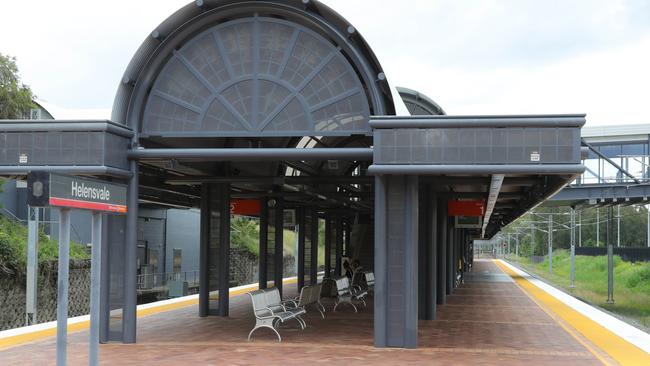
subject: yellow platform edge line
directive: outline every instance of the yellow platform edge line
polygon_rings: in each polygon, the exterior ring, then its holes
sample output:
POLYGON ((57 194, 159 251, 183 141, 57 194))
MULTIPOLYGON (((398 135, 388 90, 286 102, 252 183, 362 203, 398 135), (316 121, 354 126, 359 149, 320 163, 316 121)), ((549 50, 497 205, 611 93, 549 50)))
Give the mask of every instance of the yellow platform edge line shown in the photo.
MULTIPOLYGON (((0 339, 0 351, 4 349, 28 343, 46 338, 51 337, 56 335, 56 327, 50 328, 0 339)), ((137 317, 139 318, 168 311, 179 309, 198 304, 198 299, 191 299, 186 301, 170 304, 165 304, 144 309, 137 310, 137 317)), ((88 320, 68 325, 68 333, 72 333, 88 329, 90 323, 88 320)), ((259 286, 252 286, 247 288, 229 291, 229 296, 234 297, 252 291, 257 290, 259 286)), ((297 283, 297 279, 293 278, 283 280, 283 284, 292 284, 297 283)), ((217 295, 216 297, 210 299, 218 299, 217 295)))
MULTIPOLYGON (((535 285, 527 279, 521 276, 506 266, 498 260, 494 260, 495 264, 508 275, 525 291, 542 304, 550 311, 572 327, 590 342, 606 353, 613 359, 620 364, 634 366, 650 365, 650 355, 586 316, 575 310, 535 285)), ((604 363, 609 364, 589 347, 585 345, 590 351, 604 363)))

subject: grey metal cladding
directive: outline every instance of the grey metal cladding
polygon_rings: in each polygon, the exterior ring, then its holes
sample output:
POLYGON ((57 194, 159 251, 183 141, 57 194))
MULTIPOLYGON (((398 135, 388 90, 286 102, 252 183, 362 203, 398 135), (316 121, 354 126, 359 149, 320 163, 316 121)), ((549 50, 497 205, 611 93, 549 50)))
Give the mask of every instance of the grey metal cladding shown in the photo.
POLYGON ((142 136, 285 136, 370 134, 369 120, 370 108, 362 83, 353 67, 338 48, 322 36, 299 24, 283 20, 264 17, 249 17, 219 24, 200 33, 173 54, 159 73, 147 100, 143 118, 142 136))
POLYGON ((103 166, 121 169, 128 169, 127 153, 130 141, 128 137, 117 135, 104 131, 1 131, 0 136, 0 166, 13 166, 17 167, 24 166, 103 166))
POLYGON ((375 145, 374 160, 375 164, 542 164, 573 164, 580 163, 580 128, 576 127, 557 128, 549 127, 532 127, 528 128, 487 128, 391 129, 379 129, 374 131, 375 136, 379 137, 380 144, 375 145))

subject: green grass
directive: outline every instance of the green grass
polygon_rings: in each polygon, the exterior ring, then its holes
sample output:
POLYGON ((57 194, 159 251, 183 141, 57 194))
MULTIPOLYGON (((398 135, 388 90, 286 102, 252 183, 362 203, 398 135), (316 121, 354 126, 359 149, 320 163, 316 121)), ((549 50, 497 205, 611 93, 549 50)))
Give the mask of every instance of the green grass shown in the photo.
MULTIPOLYGON (((23 224, 12 221, 3 216, 0 216, 0 273, 11 274, 24 272, 27 254, 27 227, 23 224)), ((48 238, 42 230, 39 233, 39 243, 38 258, 40 262, 55 260, 58 258, 58 242, 48 238)), ((70 258, 75 259, 85 259, 89 258, 88 251, 81 245, 71 241, 70 250, 70 258)))
POLYGON ((588 256, 575 256, 575 263, 576 273, 574 290, 569 288, 570 263, 570 256, 567 250, 555 250, 553 257, 553 274, 549 274, 549 266, 548 257, 544 262, 537 264, 531 264, 529 258, 520 257, 520 258, 511 257, 507 258, 513 262, 518 262, 526 269, 580 298, 609 311, 634 319, 646 328, 650 328, 650 263, 637 263, 625 262, 618 256, 614 256, 614 296, 615 304, 607 304, 607 256, 592 257, 588 256))

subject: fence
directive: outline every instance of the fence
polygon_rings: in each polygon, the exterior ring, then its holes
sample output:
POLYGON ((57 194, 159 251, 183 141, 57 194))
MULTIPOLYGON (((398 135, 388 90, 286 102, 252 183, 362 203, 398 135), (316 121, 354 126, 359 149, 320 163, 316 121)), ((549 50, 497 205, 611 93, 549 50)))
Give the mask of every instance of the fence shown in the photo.
MULTIPOLYGON (((621 257, 623 261, 634 262, 645 262, 650 261, 650 248, 640 248, 618 247, 613 248, 614 255, 617 255, 621 257)), ((575 247, 575 255, 592 256, 607 256, 607 247, 575 247)))

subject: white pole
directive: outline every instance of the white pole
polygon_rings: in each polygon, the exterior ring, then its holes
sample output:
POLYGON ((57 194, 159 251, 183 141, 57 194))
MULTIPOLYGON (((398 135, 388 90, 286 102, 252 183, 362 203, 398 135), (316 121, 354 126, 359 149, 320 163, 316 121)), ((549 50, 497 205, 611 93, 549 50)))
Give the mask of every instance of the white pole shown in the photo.
POLYGON ((38 277, 39 272, 38 259, 38 254, 39 240, 38 236, 39 218, 39 207, 28 207, 28 236, 26 286, 26 326, 32 325, 37 323, 37 311, 38 277))
POLYGON ((599 208, 596 208, 596 246, 598 247, 600 242, 600 238, 599 221, 599 208))
POLYGON ((617 247, 620 247, 620 224, 621 216, 620 209, 620 205, 618 205, 617 208, 617 247))

